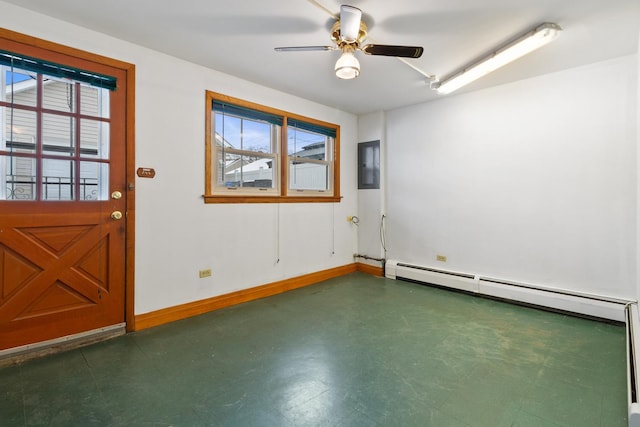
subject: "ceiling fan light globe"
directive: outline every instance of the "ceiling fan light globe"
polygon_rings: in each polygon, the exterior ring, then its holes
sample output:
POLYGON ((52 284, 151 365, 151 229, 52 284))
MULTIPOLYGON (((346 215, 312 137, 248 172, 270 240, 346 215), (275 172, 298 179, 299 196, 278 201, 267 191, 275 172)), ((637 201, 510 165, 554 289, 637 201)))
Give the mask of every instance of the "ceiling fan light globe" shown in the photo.
POLYGON ((360 66, 359 62, 355 56, 352 52, 347 51, 343 53, 337 61, 335 65, 335 72, 337 77, 341 79, 352 79, 358 77, 360 72, 360 66))

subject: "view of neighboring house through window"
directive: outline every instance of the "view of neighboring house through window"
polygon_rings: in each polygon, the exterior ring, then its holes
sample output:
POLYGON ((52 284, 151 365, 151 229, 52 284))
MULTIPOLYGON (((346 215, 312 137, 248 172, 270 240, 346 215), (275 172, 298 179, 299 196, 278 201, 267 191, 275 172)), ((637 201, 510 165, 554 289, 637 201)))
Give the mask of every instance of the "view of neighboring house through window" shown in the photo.
POLYGON ((109 169, 109 89, 55 74, 65 73, 86 78, 91 74, 75 70, 56 68, 55 64, 41 63, 34 59, 26 58, 0 51, 0 168, 0 200, 49 200, 53 201, 106 200, 109 169), (51 75, 39 70, 47 67, 52 70, 51 75))
POLYGON ((213 119, 215 126, 216 174, 216 188, 223 188, 227 190, 234 190, 241 189, 245 191, 275 193, 278 189, 278 172, 277 163, 278 149, 282 123, 282 118, 271 114, 263 113, 225 103, 213 101, 213 119))
POLYGON ((339 126, 326 123, 207 91, 207 105, 209 121, 207 125, 207 180, 204 199, 208 202, 334 201, 339 201, 337 170, 337 155, 339 126))
POLYGON ((331 177, 332 170, 331 153, 336 134, 334 130, 312 125, 298 120, 288 119, 288 137, 289 189, 295 191, 314 190, 320 192, 330 191, 332 182, 331 177))

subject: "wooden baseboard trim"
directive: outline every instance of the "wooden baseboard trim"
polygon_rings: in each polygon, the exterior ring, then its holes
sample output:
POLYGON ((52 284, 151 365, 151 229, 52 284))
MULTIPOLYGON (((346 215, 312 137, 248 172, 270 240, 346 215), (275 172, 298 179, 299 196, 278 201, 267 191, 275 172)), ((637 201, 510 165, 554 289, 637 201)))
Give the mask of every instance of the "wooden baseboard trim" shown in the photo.
POLYGON ((267 284, 256 287, 214 297, 175 306, 135 316, 135 330, 138 331, 194 316, 202 314, 219 309, 263 298, 310 285, 326 280, 362 270, 355 263, 347 265, 304 275, 267 284))
POLYGON ((358 263, 356 264, 357 268, 357 271, 376 276, 384 277, 383 268, 381 267, 375 266, 363 263, 358 263))

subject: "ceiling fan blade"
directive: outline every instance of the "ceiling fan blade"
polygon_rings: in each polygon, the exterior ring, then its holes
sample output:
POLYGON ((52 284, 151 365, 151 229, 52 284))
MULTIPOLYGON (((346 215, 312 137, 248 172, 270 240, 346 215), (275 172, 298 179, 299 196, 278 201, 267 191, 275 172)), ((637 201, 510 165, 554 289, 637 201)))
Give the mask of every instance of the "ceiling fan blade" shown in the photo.
POLYGON ((372 44, 368 44, 361 48, 362 51, 370 55, 374 55, 398 57, 413 58, 419 58, 423 52, 423 47, 415 46, 380 45, 372 44))
POLYGON ((342 5, 340 12, 340 34, 343 40, 347 42, 353 42, 357 40, 360 29, 361 18, 362 16, 362 11, 355 7, 347 5, 342 5))
POLYGON ((275 51, 282 52, 294 52, 315 51, 320 51, 337 50, 337 47, 333 46, 291 46, 289 47, 278 47, 274 48, 275 51))

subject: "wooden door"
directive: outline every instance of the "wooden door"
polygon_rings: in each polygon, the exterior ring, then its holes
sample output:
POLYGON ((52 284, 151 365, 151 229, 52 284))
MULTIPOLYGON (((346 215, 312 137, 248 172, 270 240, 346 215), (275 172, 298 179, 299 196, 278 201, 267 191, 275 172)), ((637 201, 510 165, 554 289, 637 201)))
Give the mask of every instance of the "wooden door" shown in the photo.
POLYGON ((38 72, 17 61, 2 67, 4 96, 0 98, 2 136, 0 140, 0 256, 0 350, 67 336, 125 322, 125 283, 127 190, 126 185, 126 72, 107 65, 9 40, 3 40, 2 51, 67 66, 74 70, 113 77, 117 83, 115 90, 106 89, 94 83, 38 72))

